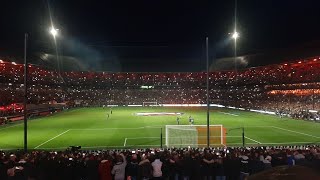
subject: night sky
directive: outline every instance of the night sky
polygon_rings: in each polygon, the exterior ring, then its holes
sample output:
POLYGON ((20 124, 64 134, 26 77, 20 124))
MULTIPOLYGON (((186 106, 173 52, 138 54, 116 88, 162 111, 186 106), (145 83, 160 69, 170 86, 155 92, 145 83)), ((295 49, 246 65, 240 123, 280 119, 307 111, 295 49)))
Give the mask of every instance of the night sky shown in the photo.
MULTIPOLYGON (((216 1, 212 0, 176 1, 172 0, 110 1, 38 0, 23 1, 14 0, 1 2, 0 20, 1 24, 0 32, 0 56, 23 57, 23 40, 25 31, 29 34, 29 48, 28 52, 33 62, 37 63, 37 56, 44 54, 54 55, 55 51, 52 38, 48 33, 50 23, 48 3, 49 4, 53 21, 60 34, 57 38, 58 48, 61 59, 66 61, 72 59, 84 66, 85 70, 106 71, 203 71, 205 67, 205 37, 209 36, 210 52, 210 60, 233 56, 233 43, 228 34, 234 30, 234 0, 216 1)), ((318 42, 320 38, 320 1, 314 0, 238 0, 237 13, 238 30, 241 36, 237 43, 238 47, 237 54, 242 55, 251 54, 291 48, 312 42, 318 42)))

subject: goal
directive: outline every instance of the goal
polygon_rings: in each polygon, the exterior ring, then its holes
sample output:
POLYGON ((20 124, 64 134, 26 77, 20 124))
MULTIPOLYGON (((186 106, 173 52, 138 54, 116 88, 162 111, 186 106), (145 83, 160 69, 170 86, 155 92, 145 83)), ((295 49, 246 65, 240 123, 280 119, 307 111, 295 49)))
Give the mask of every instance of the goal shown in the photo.
POLYGON ((158 106, 158 104, 155 100, 155 102, 143 102, 143 107, 148 106, 158 106))
MULTIPOLYGON (((166 146, 169 147, 203 147, 207 146, 207 126, 205 125, 166 125, 166 146)), ((222 126, 224 125, 210 125, 209 127, 210 141, 209 139, 210 145, 211 146, 226 146, 226 129, 222 126)))

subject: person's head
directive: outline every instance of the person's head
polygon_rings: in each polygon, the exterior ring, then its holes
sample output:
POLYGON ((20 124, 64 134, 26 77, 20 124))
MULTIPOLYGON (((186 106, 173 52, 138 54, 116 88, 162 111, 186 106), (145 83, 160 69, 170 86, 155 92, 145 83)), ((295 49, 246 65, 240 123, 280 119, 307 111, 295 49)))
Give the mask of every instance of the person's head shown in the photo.
POLYGON ((116 162, 123 162, 123 159, 121 155, 117 155, 116 158, 116 162))
POLYGON ((141 159, 142 160, 143 160, 147 159, 147 155, 146 154, 142 154, 141 159))
POLYGON ((11 154, 10 157, 10 161, 16 161, 16 155, 15 154, 11 154))
POLYGON ((133 154, 131 158, 132 163, 133 162, 137 162, 137 155, 135 154, 133 154))
POLYGON ((160 154, 156 152, 154 156, 154 159, 160 159, 160 154))

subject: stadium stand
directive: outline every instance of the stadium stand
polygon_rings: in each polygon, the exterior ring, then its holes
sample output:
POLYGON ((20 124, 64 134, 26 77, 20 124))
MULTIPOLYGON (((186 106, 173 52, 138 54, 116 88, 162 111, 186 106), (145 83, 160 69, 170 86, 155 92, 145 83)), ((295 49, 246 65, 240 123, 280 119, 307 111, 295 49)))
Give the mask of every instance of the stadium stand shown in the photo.
MULTIPOLYGON (((149 179, 156 177, 162 177, 166 179, 174 179, 186 177, 190 179, 205 179, 216 178, 238 179, 248 174, 253 175, 270 168, 279 167, 288 168, 294 165, 302 165, 320 172, 320 146, 285 146, 287 147, 218 148, 148 149, 87 151, 74 148, 64 151, 33 151, 25 153, 19 151, 13 152, 0 152, 0 179, 99 179, 112 179, 112 173, 117 173, 114 168, 123 163, 127 162, 126 169, 121 170, 126 178, 149 179), (163 167, 156 173, 152 173, 151 168, 159 165, 163 167), (124 160, 120 155, 124 154, 124 160)), ((99 106, 111 104, 126 105, 143 104, 143 102, 156 102, 160 104, 204 104, 206 100, 206 73, 202 72, 194 73, 121 73, 89 72, 63 72, 60 76, 58 72, 47 70, 39 66, 29 65, 28 110, 29 114, 38 115, 71 107, 82 106, 99 106)), ((286 63, 246 69, 237 72, 231 71, 210 72, 210 103, 247 109, 257 109, 276 112, 280 116, 287 116, 300 119, 319 120, 320 57, 286 63)), ((23 65, 0 60, 0 124, 6 123, 4 117, 15 117, 22 113, 21 102, 23 102, 23 65)))
MULTIPOLYGON (((296 176, 309 177, 310 171, 300 172, 299 171, 283 174, 280 173, 295 166, 303 166, 312 170, 315 174, 313 179, 319 179, 320 175, 320 148, 317 146, 289 146, 287 147, 264 147, 215 149, 215 148, 194 149, 192 148, 174 149, 151 149, 84 151, 73 147, 65 151, 33 151, 28 153, 18 152, 0 152, 0 179, 4 180, 11 179, 34 179, 39 180, 68 179, 81 180, 79 179, 98 180, 98 179, 105 180, 110 179, 121 171, 126 179, 152 179, 156 177, 164 179, 189 179, 193 180, 210 179, 224 179, 233 180, 244 179, 246 175, 254 175, 277 167, 282 169, 276 174, 282 179, 289 179, 296 176), (119 170, 120 164, 124 164, 123 169, 119 170), (152 171, 158 167, 158 172, 152 171)), ((263 176, 270 178, 269 175, 276 176, 273 172, 263 176)))
MULTIPOLYGON (((191 73, 186 72, 180 73, 117 73, 95 72, 64 72, 61 74, 55 71, 50 71, 35 65, 29 65, 29 73, 28 104, 38 104, 67 103, 69 107, 78 106, 98 106, 111 104, 126 105, 143 104, 143 102, 158 102, 158 104, 202 104, 206 103, 206 72, 201 72, 191 73), (147 89, 140 88, 143 86, 150 87, 147 89)), ((275 112, 280 115, 289 116, 293 118, 305 119, 319 121, 320 84, 319 81, 320 73, 319 69, 320 65, 320 58, 316 57, 282 64, 278 64, 246 69, 237 72, 233 71, 228 71, 210 72, 209 78, 210 94, 210 103, 247 109, 255 109, 275 112)), ((9 115, 16 112, 9 111, 8 105, 23 102, 23 65, 1 60, 0 65, 0 112, 2 116, 9 115)))

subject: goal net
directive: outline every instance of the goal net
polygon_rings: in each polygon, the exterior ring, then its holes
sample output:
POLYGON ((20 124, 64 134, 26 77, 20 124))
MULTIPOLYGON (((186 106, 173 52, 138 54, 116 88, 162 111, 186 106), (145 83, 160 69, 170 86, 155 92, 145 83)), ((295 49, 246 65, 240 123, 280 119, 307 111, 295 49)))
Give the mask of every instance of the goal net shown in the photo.
MULTIPOLYGON (((205 125, 166 125, 166 146, 169 147, 203 147, 207 146, 207 126, 205 125)), ((226 144, 226 129, 221 125, 210 125, 209 128, 209 138, 210 146, 225 146, 226 144)))
POLYGON ((158 106, 158 104, 155 100, 155 102, 143 102, 143 107, 148 106, 158 106))

